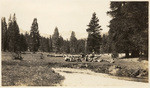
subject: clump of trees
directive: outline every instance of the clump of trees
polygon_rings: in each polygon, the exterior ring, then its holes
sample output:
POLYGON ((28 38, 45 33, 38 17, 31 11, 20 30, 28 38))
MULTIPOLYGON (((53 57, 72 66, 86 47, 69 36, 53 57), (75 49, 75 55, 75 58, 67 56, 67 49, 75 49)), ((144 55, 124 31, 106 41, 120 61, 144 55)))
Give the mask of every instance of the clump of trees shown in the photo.
POLYGON ((50 48, 51 50, 49 43, 50 42, 49 38, 42 37, 41 36, 40 41, 39 51, 46 52, 50 52, 50 48))
POLYGON ((19 31, 19 27, 17 23, 15 13, 12 18, 11 16, 10 16, 8 24, 6 22, 5 16, 4 18, 3 16, 1 20, 2 30, 2 51, 16 52, 20 51, 18 52, 30 51, 34 53, 38 51, 45 52, 63 53, 71 53, 73 54, 84 53, 85 45, 85 39, 80 39, 78 40, 75 36, 75 32, 72 31, 70 38, 70 40, 64 40, 62 36, 59 35, 59 31, 57 27, 55 29, 53 35, 48 38, 46 38, 42 36, 40 36, 38 28, 38 25, 37 18, 34 18, 31 27, 30 33, 21 34, 19 31), (8 28, 7 26, 8 25, 8 28))
POLYGON ((129 53, 131 53, 131 57, 138 57, 144 53, 145 56, 148 56, 148 2, 111 2, 110 9, 111 7, 111 11, 108 12, 109 15, 112 16, 112 20, 110 22, 109 28, 110 28, 109 32, 109 36, 111 44, 111 50, 113 54, 117 57, 117 54, 121 52, 124 52, 126 55, 126 57, 129 57, 129 53))
POLYGON ((22 45, 22 44, 26 44, 26 40, 24 35, 20 34, 19 29, 19 27, 17 23, 15 13, 12 18, 11 16, 10 16, 8 24, 8 28, 7 25, 7 24, 5 20, 5 17, 2 17, 1 21, 2 27, 2 49, 3 51, 16 52, 26 51, 27 50, 27 46, 26 45, 22 45))

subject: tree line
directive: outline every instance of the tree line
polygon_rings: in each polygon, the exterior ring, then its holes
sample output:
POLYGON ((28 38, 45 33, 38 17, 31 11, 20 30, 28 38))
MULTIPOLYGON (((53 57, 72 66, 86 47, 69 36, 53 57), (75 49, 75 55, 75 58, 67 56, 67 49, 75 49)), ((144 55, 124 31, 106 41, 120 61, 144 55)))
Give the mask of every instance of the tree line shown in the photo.
POLYGON ((85 43, 86 39, 77 39, 73 30, 70 37, 70 40, 64 40, 62 36, 60 36, 57 26, 55 29, 53 35, 50 35, 49 38, 47 38, 42 36, 41 37, 38 29, 38 25, 37 18, 34 18, 33 23, 32 22, 30 33, 21 34, 19 31, 19 27, 17 23, 15 13, 11 19, 11 16, 10 16, 8 24, 7 25, 5 17, 2 17, 1 21, 2 29, 2 51, 16 52, 20 52, 29 51, 34 52, 34 53, 38 51, 45 52, 63 53, 69 53, 73 54, 84 53, 85 51, 85 43))
POLYGON ((2 25, 2 50, 5 51, 15 52, 16 51, 30 51, 35 52, 40 51, 44 52, 65 53, 77 54, 82 53, 93 53, 91 52, 100 53, 112 53, 113 57, 117 57, 119 52, 120 53, 125 53, 126 57, 138 57, 142 55, 146 56, 147 58, 148 54, 148 2, 111 2, 110 7, 111 10, 106 13, 113 18, 110 21, 109 27, 110 29, 108 33, 109 34, 103 34, 102 36, 101 32, 102 28, 99 24, 99 20, 95 12, 92 14, 92 18, 87 26, 88 27, 86 30, 89 36, 85 39, 77 39, 73 30, 72 32, 69 40, 65 40, 61 35, 60 37, 59 31, 57 27, 54 29, 54 33, 47 38, 40 36, 38 29, 38 23, 36 18, 34 19, 32 24, 31 27, 30 33, 20 34, 19 29, 19 27, 17 23, 15 15, 11 18, 11 16, 10 16, 8 24, 6 23, 5 18, 4 16, 1 21, 2 25), (131 53, 131 55, 128 54, 131 53))

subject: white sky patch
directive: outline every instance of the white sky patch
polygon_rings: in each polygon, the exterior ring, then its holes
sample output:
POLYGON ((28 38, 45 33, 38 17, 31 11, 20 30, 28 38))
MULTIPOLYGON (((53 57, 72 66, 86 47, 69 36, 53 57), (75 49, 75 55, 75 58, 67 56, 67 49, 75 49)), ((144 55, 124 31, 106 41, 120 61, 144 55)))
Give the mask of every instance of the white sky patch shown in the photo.
POLYGON ((109 8, 110 3, 109 1, 93 0, 0 0, 0 8, 1 14, 0 12, 0 17, 6 17, 7 22, 10 15, 10 14, 13 15, 13 13, 16 13, 17 22, 19 26, 20 29, 30 31, 32 22, 33 22, 34 17, 35 19, 36 17, 39 25, 39 29, 40 33, 46 34, 48 35, 52 35, 56 26, 57 26, 61 36, 65 39, 70 38, 71 32, 71 31, 75 31, 76 36, 78 39, 87 37, 87 31, 86 33, 87 26, 89 23, 91 19, 93 12, 96 12, 97 16, 98 17, 100 21, 99 23, 102 27, 103 31, 102 32, 104 33, 108 31, 109 29, 107 26, 109 25, 109 21, 111 20, 110 16, 107 15, 107 11, 111 10, 109 8))

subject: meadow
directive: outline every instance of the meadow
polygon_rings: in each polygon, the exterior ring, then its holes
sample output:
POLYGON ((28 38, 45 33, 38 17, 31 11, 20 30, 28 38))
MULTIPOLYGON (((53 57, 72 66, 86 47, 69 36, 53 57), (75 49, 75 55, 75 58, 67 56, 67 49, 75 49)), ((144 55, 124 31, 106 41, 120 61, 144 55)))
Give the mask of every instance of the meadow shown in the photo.
POLYGON ((64 58, 65 57, 54 57, 46 56, 50 54, 48 53, 43 53, 44 58, 42 60, 40 57, 41 53, 39 52, 38 52, 34 54, 30 52, 24 52, 26 53, 22 54, 23 60, 13 60, 12 58, 12 54, 9 52, 2 52, 2 86, 56 86, 56 85, 61 83, 65 78, 59 74, 52 70, 52 68, 63 67, 72 68, 85 69, 89 69, 95 72, 108 74, 121 77, 126 77, 123 79, 131 78, 133 78, 129 80, 135 81, 146 82, 148 82, 148 62, 144 60, 142 61, 138 61, 138 58, 131 58, 125 59, 127 58, 121 59, 115 59, 115 61, 114 63, 110 63, 106 60, 110 60, 113 59, 109 56, 111 55, 106 54, 101 55, 100 59, 104 59, 103 60, 102 62, 85 62, 87 61, 79 62, 66 62, 64 58))

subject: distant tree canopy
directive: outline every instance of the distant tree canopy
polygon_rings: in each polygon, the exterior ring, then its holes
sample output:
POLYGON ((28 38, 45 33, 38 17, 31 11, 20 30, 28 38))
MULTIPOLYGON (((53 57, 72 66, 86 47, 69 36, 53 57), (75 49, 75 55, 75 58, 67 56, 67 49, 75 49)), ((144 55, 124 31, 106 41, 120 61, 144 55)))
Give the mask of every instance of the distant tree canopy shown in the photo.
POLYGON ((49 49, 51 53, 53 51, 52 44, 52 38, 50 34, 49 43, 49 49))
POLYGON ((70 41, 66 40, 64 40, 64 44, 62 48, 63 49, 63 53, 70 53, 70 41))
POLYGON ((41 36, 40 41, 39 51, 46 52, 50 52, 50 51, 49 38, 42 37, 41 36))
POLYGON ((20 48, 20 51, 27 51, 28 47, 27 41, 25 36, 22 34, 20 34, 20 39, 19 40, 20 44, 19 42, 20 45, 18 46, 22 46, 20 48))
POLYGON ((86 39, 81 39, 77 40, 77 46, 76 50, 78 50, 76 52, 81 54, 86 53, 85 48, 86 46, 85 45, 86 39))
POLYGON ((107 13, 112 16, 113 19, 110 22, 109 28, 110 27, 109 33, 109 37, 112 44, 111 43, 111 48, 114 54, 117 53, 121 52, 125 52, 126 53, 126 57, 129 57, 129 53, 131 52, 131 56, 134 57, 136 57, 143 53, 147 56, 148 54, 148 2, 111 2, 110 8, 112 10, 107 13))
POLYGON ((96 53, 100 53, 99 50, 100 52, 100 47, 101 39, 100 30, 102 30, 101 27, 98 22, 99 22, 99 20, 97 16, 96 18, 96 13, 94 12, 92 16, 92 18, 89 24, 88 26, 87 24, 88 28, 88 29, 85 30, 88 32, 87 45, 87 52, 90 53, 94 51, 96 53))
POLYGON ((26 42, 27 46, 26 44, 27 48, 27 51, 29 51, 30 43, 30 37, 29 33, 26 32, 24 36, 25 36, 26 42))

